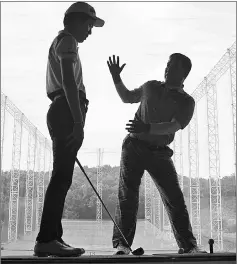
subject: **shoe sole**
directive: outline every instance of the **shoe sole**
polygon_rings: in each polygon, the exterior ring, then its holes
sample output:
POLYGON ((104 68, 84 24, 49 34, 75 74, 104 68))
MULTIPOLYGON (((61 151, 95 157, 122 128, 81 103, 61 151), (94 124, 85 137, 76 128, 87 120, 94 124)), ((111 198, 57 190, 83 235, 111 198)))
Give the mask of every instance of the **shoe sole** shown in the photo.
POLYGON ((128 254, 123 251, 118 251, 113 255, 129 255, 129 252, 128 254))
POLYGON ((34 253, 33 256, 38 257, 79 257, 83 254, 85 253, 79 254, 64 255, 62 254, 63 255, 58 254, 49 253, 43 252, 45 253, 41 252, 39 253, 34 253))

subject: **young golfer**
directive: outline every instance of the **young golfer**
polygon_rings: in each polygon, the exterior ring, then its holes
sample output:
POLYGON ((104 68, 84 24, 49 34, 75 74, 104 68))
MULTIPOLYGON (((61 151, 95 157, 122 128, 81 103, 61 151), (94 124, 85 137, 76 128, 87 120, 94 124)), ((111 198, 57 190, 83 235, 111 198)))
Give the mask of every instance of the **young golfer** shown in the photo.
POLYGON ((82 68, 78 52, 78 44, 83 43, 92 32, 92 27, 103 27, 104 21, 96 16, 94 8, 88 4, 83 2, 76 2, 69 7, 65 14, 64 21, 64 28, 53 41, 49 50, 46 81, 47 95, 52 101, 47 114, 47 123, 53 146, 53 167, 52 176, 50 182, 46 191, 40 228, 34 249, 35 256, 47 256, 51 255, 58 256, 78 256, 86 251, 82 248, 74 248, 65 243, 62 238, 63 233, 61 220, 64 206, 65 198, 71 185, 76 155, 82 144, 84 137, 84 128, 88 102, 82 76, 82 68))

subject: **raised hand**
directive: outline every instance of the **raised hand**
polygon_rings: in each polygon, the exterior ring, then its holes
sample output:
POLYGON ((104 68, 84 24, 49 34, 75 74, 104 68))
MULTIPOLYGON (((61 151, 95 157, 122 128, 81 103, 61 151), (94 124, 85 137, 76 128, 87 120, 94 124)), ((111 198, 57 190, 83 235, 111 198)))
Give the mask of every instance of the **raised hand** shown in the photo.
POLYGON ((115 55, 113 55, 113 61, 110 56, 109 58, 109 61, 107 61, 108 66, 111 74, 113 78, 114 77, 119 76, 126 64, 123 64, 120 68, 119 63, 119 56, 117 56, 117 61, 116 63, 115 55))

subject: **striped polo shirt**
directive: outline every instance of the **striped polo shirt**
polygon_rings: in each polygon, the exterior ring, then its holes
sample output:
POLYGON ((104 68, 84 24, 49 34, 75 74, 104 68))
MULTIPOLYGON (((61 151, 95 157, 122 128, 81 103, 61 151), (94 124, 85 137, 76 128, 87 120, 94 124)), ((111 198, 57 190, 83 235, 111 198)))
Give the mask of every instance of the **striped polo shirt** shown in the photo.
MULTIPOLYGON (((166 87, 164 82, 153 80, 155 81, 149 81, 144 84, 140 87, 131 91, 129 100, 127 101, 130 103, 136 103, 140 102, 140 105, 137 111, 135 116, 135 120, 137 120, 137 117, 145 123, 155 123, 170 122, 174 118, 178 121, 181 126, 181 129, 184 129, 189 123, 193 115, 195 106, 195 102, 193 98, 183 90, 179 91, 170 89, 166 87)), ((130 136, 134 137, 141 140, 145 141, 152 145, 161 146, 169 145, 174 139, 175 134, 160 135, 156 135, 148 133, 130 133, 130 136)))
POLYGON ((64 58, 72 58, 74 62, 74 74, 77 87, 78 91, 80 90, 86 93, 85 88, 83 83, 82 70, 81 62, 79 57, 78 50, 78 42, 66 29, 59 31, 58 35, 53 41, 49 50, 47 67, 46 78, 46 90, 48 97, 52 100, 54 96, 58 94, 61 91, 63 91, 62 79, 60 63, 60 60, 64 58))

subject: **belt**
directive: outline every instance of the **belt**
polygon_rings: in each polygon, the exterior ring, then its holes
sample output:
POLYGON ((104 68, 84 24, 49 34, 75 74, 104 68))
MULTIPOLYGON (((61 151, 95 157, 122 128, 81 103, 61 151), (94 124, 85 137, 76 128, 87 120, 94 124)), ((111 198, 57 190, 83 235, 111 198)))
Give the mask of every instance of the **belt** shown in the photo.
POLYGON ((164 146, 153 145, 146 141, 138 139, 139 138, 133 137, 132 138, 129 134, 129 137, 133 140, 137 141, 138 143, 143 145, 148 148, 148 149, 153 151, 162 150, 166 149, 167 147, 166 145, 164 146))
MULTIPOLYGON (((79 91, 79 98, 81 102, 82 100, 83 104, 84 102, 87 107, 89 103, 89 101, 87 98, 86 100, 85 93, 81 91, 79 91)), ((59 98, 67 97, 66 96, 64 92, 62 92, 54 96, 53 101, 57 100, 59 98)))
POLYGON ((166 149, 168 147, 166 146, 160 146, 152 145, 148 144, 147 147, 149 149, 153 151, 162 150, 166 149))
POLYGON ((66 97, 65 94, 59 94, 61 95, 56 95, 53 100, 55 101, 56 100, 59 98, 66 97))

